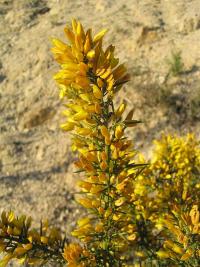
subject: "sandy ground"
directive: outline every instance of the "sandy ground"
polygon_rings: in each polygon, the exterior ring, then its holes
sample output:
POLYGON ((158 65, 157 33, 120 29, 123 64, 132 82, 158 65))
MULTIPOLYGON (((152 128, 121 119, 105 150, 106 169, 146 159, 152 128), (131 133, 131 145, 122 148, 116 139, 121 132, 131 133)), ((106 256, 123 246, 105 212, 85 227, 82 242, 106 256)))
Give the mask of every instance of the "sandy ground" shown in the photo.
POLYGON ((58 67, 54 61, 50 52, 50 37, 58 37, 65 41, 63 28, 73 17, 81 20, 85 27, 92 27, 95 33, 102 28, 109 28, 105 44, 114 44, 121 61, 126 62, 132 79, 119 95, 118 100, 126 99, 130 107, 135 109, 134 118, 144 120, 143 124, 131 131, 130 135, 138 149, 148 155, 152 145, 152 140, 159 137, 162 131, 183 134, 193 130, 199 136, 200 121, 200 0, 120 0, 116 1, 106 0, 51 0, 47 1, 37 0, 0 0, 0 184, 0 211, 13 209, 18 213, 31 214, 37 223, 43 218, 48 218, 52 224, 60 226, 63 231, 69 232, 75 225, 75 219, 81 212, 74 202, 75 182, 79 177, 74 173, 73 161, 76 156, 70 152, 70 136, 60 130, 59 125, 63 119, 60 113, 63 108, 58 96, 58 90, 52 78, 58 67), (170 72, 170 63, 173 59, 172 54, 180 53, 184 65, 179 76, 175 77, 170 72))

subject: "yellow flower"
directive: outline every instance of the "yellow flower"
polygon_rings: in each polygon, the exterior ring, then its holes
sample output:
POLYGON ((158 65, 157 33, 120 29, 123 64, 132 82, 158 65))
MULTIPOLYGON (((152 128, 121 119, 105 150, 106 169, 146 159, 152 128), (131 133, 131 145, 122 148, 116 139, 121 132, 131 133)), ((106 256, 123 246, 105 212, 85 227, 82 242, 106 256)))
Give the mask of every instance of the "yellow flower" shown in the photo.
POLYGON ((97 34, 94 36, 93 41, 95 42, 99 41, 103 38, 107 31, 107 29, 104 29, 102 30, 97 34))
POLYGON ((160 250, 155 253, 157 254, 159 258, 163 259, 168 258, 170 258, 170 253, 166 251, 162 250, 160 250))
POLYGON ((193 253, 194 252, 190 249, 189 249, 186 251, 187 252, 183 254, 181 258, 182 261, 186 261, 191 258, 189 257, 192 257, 193 253))
POLYGON ((63 256, 67 261, 68 262, 68 266, 69 266, 73 267, 71 266, 77 267, 82 265, 79 265, 79 261, 80 261, 81 254, 83 251, 82 247, 81 246, 77 244, 72 243, 67 246, 66 245, 64 251, 63 256))
POLYGON ((192 224, 195 225, 199 223, 199 220, 200 214, 198 210, 198 206, 197 205, 193 205, 193 206, 189 214, 191 218, 192 224))
POLYGON ((115 136, 118 140, 119 139, 122 137, 123 133, 123 129, 121 125, 118 125, 115 130, 115 136))
POLYGON ((92 59, 95 57, 95 51, 94 50, 90 50, 87 54, 87 58, 91 60, 92 59))
POLYGON ((80 121, 85 119, 88 118, 89 114, 83 110, 79 112, 74 115, 73 118, 75 121, 80 121))
POLYGON ((132 233, 134 234, 129 235, 127 239, 130 241, 134 241, 135 240, 137 236, 136 233, 132 233))
POLYGON ((74 129, 75 125, 75 123, 71 122, 67 122, 63 124, 61 124, 61 128, 66 131, 70 131, 74 129))
POLYGON ((90 222, 90 218, 86 217, 83 218, 78 220, 77 223, 79 227, 81 227, 89 223, 90 222))
POLYGON ((115 201, 115 206, 119 207, 119 206, 123 205, 126 200, 126 198, 125 197, 121 197, 115 201))
POLYGON ((93 207, 91 199, 85 198, 80 198, 82 199, 77 199, 78 204, 79 203, 86 208, 92 208, 93 207))
POLYGON ((100 127, 101 133, 104 137, 109 139, 110 138, 110 134, 106 126, 104 125, 103 125, 100 127))
POLYGON ((121 116, 125 110, 126 106, 126 104, 124 101, 119 107, 116 112, 116 114, 115 112, 116 117, 121 117, 121 116))
POLYGON ((87 136, 91 134, 92 133, 91 129, 87 128, 77 128, 77 133, 80 135, 87 136))

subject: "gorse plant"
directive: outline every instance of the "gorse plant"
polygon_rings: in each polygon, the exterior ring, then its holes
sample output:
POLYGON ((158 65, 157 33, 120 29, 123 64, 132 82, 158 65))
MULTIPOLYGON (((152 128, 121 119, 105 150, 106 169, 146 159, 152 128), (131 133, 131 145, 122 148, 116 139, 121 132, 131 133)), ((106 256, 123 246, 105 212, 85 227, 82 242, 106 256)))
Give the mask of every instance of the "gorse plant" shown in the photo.
MULTIPOLYGON (((134 190, 136 198, 135 202, 137 213, 144 221, 148 222, 151 227, 150 233, 156 245, 152 246, 152 252, 161 257, 162 261, 157 261, 159 265, 164 262, 166 266, 194 266, 198 266, 200 262, 199 254, 200 244, 200 227, 198 206, 200 198, 200 183, 199 179, 200 169, 200 152, 199 143, 191 133, 184 137, 170 136, 163 136, 160 141, 155 141, 156 146, 149 164, 139 176, 135 180, 134 190), (168 241, 171 244, 170 251, 164 253, 162 247, 164 241, 164 247, 167 247, 168 241), (189 247, 192 243, 191 253, 186 257, 189 247), (176 256, 176 254, 179 246, 179 252, 176 256), (165 258, 169 259, 166 261, 162 260, 165 258), (178 265, 173 265, 174 261, 178 265)), ((144 162, 144 158, 140 156, 140 162, 144 162)))
POLYGON ((11 259, 18 259, 23 264, 38 266, 51 262, 55 265, 74 267, 94 266, 100 267, 109 266, 200 266, 200 226, 198 205, 199 201, 199 187, 200 151, 199 144, 192 134, 185 138, 181 138, 169 136, 157 141, 157 147, 152 161, 148 162, 134 149, 132 143, 125 134, 126 129, 136 125, 140 121, 132 120, 133 110, 125 112, 127 106, 123 101, 119 106, 115 106, 114 99, 118 92, 129 79, 125 66, 114 56, 114 46, 110 45, 105 50, 102 44, 106 30, 103 30, 93 37, 91 29, 85 31, 79 21, 72 20, 72 27, 66 27, 65 32, 70 44, 66 44, 54 38, 52 51, 61 68, 54 77, 60 89, 60 97, 66 101, 66 109, 63 113, 66 117, 66 122, 61 125, 63 130, 71 132, 72 140, 72 150, 78 154, 78 159, 75 164, 82 179, 78 182, 79 192, 77 202, 87 210, 87 214, 78 220, 76 229, 72 232, 72 236, 78 238, 77 243, 71 243, 55 228, 49 227, 47 222, 42 222, 39 230, 31 228, 31 219, 24 216, 18 217, 12 212, 3 212, 0 221, 0 250, 4 256, 0 262, 0 267, 6 266, 11 259))
POLYGON ((114 47, 111 45, 104 51, 101 42, 106 31, 104 30, 92 38, 91 30, 84 32, 81 24, 73 19, 72 23, 73 31, 67 28, 64 30, 71 43, 71 47, 55 39, 53 41, 55 46, 52 50, 56 59, 61 65, 61 70, 54 76, 61 90, 61 97, 68 97, 67 110, 63 112, 67 117, 67 122, 60 126, 65 130, 72 131, 73 136, 72 141, 73 150, 78 152, 79 156, 79 160, 75 163, 79 171, 85 173, 83 178, 78 184, 83 195, 77 200, 81 205, 89 210, 89 216, 78 221, 78 227, 72 233, 72 235, 80 238, 94 255, 95 259, 95 266, 121 266, 122 260, 120 257, 123 251, 127 248, 129 241, 135 238, 133 221, 131 212, 132 208, 132 180, 136 177, 138 169, 144 166, 144 164, 135 164, 133 159, 135 152, 132 147, 132 142, 125 137, 124 132, 127 128, 135 125, 137 121, 132 120, 132 110, 124 120, 122 116, 125 109, 125 103, 122 103, 119 107, 115 108, 113 101, 114 96, 129 79, 129 77, 123 64, 118 64, 119 60, 114 55, 114 47))
POLYGON ((200 243, 199 234, 199 229, 200 225, 199 216, 198 206, 194 204, 190 212, 186 212, 188 211, 183 212, 176 206, 172 209, 172 214, 165 216, 166 221, 164 223, 167 229, 166 233, 170 236, 164 241, 163 248, 157 252, 158 256, 163 259, 163 258, 167 258, 177 266, 199 266, 200 260, 199 261, 200 253, 200 248, 199 241, 200 243))

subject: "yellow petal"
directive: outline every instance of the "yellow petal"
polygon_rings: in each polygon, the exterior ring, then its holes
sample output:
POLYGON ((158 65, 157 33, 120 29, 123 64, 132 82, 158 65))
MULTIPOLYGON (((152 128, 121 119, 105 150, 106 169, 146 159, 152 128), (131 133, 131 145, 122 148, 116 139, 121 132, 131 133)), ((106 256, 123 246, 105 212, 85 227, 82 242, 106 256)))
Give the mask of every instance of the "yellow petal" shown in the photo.
POLYGON ((104 161, 103 160, 100 164, 100 167, 103 171, 107 169, 108 166, 106 162, 104 161))
POLYGON ((15 217, 14 214, 14 212, 10 211, 8 215, 8 221, 9 223, 13 221, 15 217))
POLYGON ((121 116, 125 110, 126 106, 126 104, 124 101, 119 107, 116 112, 115 114, 117 117, 121 117, 121 116))
POLYGON ((187 261, 192 255, 192 253, 187 253, 187 252, 183 254, 180 260, 183 261, 187 261))
POLYGON ((113 220, 116 221, 118 221, 119 220, 121 216, 118 214, 114 214, 113 216, 113 220))
POLYGON ((61 126, 60 126, 63 130, 68 131, 70 131, 74 129, 75 123, 71 122, 66 122, 68 123, 61 124, 61 126))
POLYGON ((161 250, 157 251, 156 254, 157 254, 159 258, 164 258, 162 259, 169 258, 170 258, 170 255, 167 251, 161 250))
POLYGON ((94 36, 93 41, 96 42, 97 42, 103 38, 107 31, 107 29, 104 29, 102 30, 94 36))
POLYGON ((81 227, 89 223, 90 223, 90 219, 87 217, 83 218, 82 218, 77 221, 78 226, 81 227))
POLYGON ((86 36, 86 38, 84 46, 84 52, 86 55, 91 48, 91 42, 89 36, 86 36))
POLYGON ((76 79, 75 78, 77 84, 83 88, 87 88, 89 85, 89 81, 87 77, 81 76, 77 76, 76 79))
POLYGON ((112 213, 112 208, 109 208, 105 211, 104 216, 106 218, 108 218, 112 213))
POLYGON ((77 27, 77 23, 76 19, 72 19, 72 27, 75 34, 76 32, 77 27))
POLYGON ((75 121, 79 121, 83 120, 87 118, 89 114, 83 110, 84 111, 81 111, 77 113, 73 116, 73 118, 75 121))
POLYGON ((91 102, 90 97, 91 99, 90 94, 84 93, 86 94, 82 93, 79 95, 81 99, 89 103, 91 102))
POLYGON ((89 113, 95 113, 95 105, 87 105, 89 106, 85 106, 85 110, 89 113))
POLYGON ((106 79, 111 73, 112 71, 109 67, 105 72, 105 73, 99 76, 103 79, 106 79))
POLYGON ((77 199, 77 202, 86 208, 92 208, 93 207, 91 199, 85 198, 81 198, 83 199, 77 199))
POLYGON ((81 51, 83 50, 83 45, 81 37, 79 35, 75 35, 75 44, 77 49, 81 51))
POLYGON ((26 244, 23 245, 23 246, 26 251, 27 249, 27 251, 32 249, 33 245, 30 243, 26 244))
POLYGON ((22 254, 26 253, 26 249, 22 247, 17 247, 14 251, 14 253, 18 256, 22 255, 22 254))
POLYGON ((99 103, 95 103, 95 111, 97 114, 101 114, 101 107, 99 103))
POLYGON ((108 137, 105 137, 105 143, 106 145, 110 145, 111 143, 111 141, 110 136, 106 136, 108 137))
POLYGON ((95 57, 95 51, 94 50, 90 50, 87 54, 87 58, 91 60, 92 59, 95 57))
POLYGON ((52 43, 58 48, 63 51, 65 51, 67 46, 66 44, 58 39, 54 38, 52 38, 52 43))
POLYGON ((123 129, 121 125, 118 125, 115 130, 115 136, 118 140, 119 139, 122 137, 123 133, 123 129))
POLYGON ((124 197, 120 197, 119 199, 115 201, 115 206, 119 206, 118 207, 122 205, 126 200, 126 198, 124 197))
POLYGON ((75 38, 74 34, 71 30, 66 27, 65 26, 64 31, 67 37, 72 44, 75 42, 75 38))
POLYGON ((13 231, 13 235, 19 236, 21 233, 21 229, 20 229, 16 227, 14 227, 13 231))
POLYGON ((179 246, 175 244, 174 244, 172 248, 173 251, 179 254, 183 254, 184 253, 184 249, 179 246))
POLYGON ((135 233, 132 234, 127 237, 127 239, 130 241, 134 241, 136 238, 137 237, 135 233))
POLYGON ((78 128, 77 131, 77 133, 81 135, 86 136, 90 134, 91 134, 92 130, 91 132, 91 129, 87 128, 78 128))
POLYGON ((108 138, 109 136, 110 138, 110 134, 106 126, 104 125, 103 124, 100 128, 101 133, 103 136, 108 138))
POLYGON ((42 237, 40 238, 42 243, 44 244, 48 244, 48 237, 44 236, 40 236, 42 237))
POLYGON ((73 62, 69 62, 71 61, 68 62, 61 65, 63 69, 65 69, 71 71, 77 71, 79 69, 79 65, 73 62))
POLYGON ((78 181, 78 183, 77 183, 79 187, 86 190, 87 191, 89 191, 91 189, 92 185, 91 183, 84 181, 78 181))

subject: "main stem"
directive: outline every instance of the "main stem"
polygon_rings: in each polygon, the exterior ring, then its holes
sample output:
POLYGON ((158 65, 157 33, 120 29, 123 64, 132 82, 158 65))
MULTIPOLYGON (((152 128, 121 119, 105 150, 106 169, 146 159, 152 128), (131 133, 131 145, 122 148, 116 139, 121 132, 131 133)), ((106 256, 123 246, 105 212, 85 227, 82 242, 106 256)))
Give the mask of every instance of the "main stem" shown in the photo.
MULTIPOLYGON (((115 263, 116 265, 115 249, 113 246, 112 242, 112 238, 113 220, 112 220, 109 215, 106 222, 105 235, 105 259, 103 259, 103 263, 102 267, 108 266, 109 267, 113 267, 115 263), (110 253, 111 251, 113 254, 112 256, 110 253)), ((113 200, 110 196, 111 190, 111 177, 113 173, 110 172, 110 168, 111 154, 110 145, 106 145, 105 140, 101 147, 101 151, 106 151, 107 157, 107 164, 108 166, 106 171, 104 172, 108 175, 106 182, 107 182, 106 189, 106 193, 104 190, 103 195, 106 209, 111 208, 112 208, 113 204, 113 200)), ((103 80, 104 84, 102 87, 103 96, 101 104, 103 112, 96 119, 97 124, 101 123, 109 129, 109 125, 110 108, 112 111, 113 114, 114 112, 114 106, 112 100, 108 97, 104 100, 106 96, 106 81, 103 80)), ((97 82, 97 78, 94 73, 90 70, 88 73, 88 78, 89 76, 90 81, 98 86, 97 82)), ((120 262, 118 260, 117 266, 121 266, 120 262)), ((99 217, 100 221, 101 219, 101 214, 99 217)), ((112 125, 110 127, 111 128, 114 126, 112 125)))

